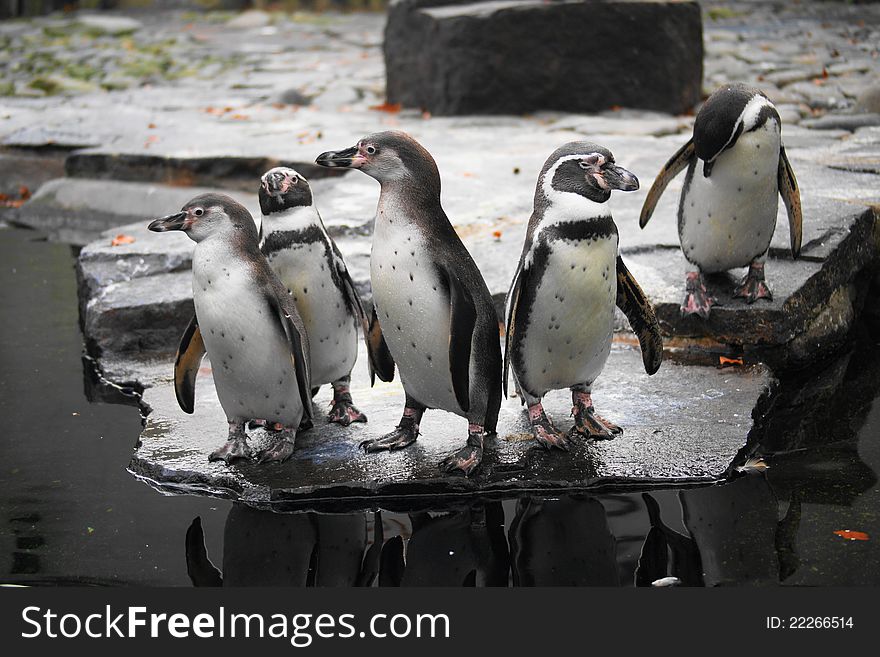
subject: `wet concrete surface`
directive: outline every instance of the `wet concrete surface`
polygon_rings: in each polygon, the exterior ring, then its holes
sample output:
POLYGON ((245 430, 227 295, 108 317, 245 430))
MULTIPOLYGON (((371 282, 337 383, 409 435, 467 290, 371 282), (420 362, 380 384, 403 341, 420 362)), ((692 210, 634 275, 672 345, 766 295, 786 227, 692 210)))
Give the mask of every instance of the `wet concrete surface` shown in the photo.
MULTIPOLYGON (((623 436, 611 441, 579 444, 569 453, 536 450, 519 399, 507 399, 502 406, 497 437, 491 442, 480 474, 470 478, 442 475, 437 466, 441 459, 465 443, 467 421, 442 411, 428 411, 422 420, 420 439, 411 447, 394 453, 366 454, 357 446, 362 440, 379 437, 396 426, 403 409, 403 392, 399 383, 380 383, 370 389, 363 352, 352 376, 352 395, 357 406, 369 416, 369 422, 345 428, 325 423, 330 394, 328 387, 316 396, 316 427, 297 436, 295 456, 286 464, 239 463, 232 466, 207 462, 207 455, 225 441, 227 423, 214 391, 209 367, 203 367, 196 385, 196 412, 190 417, 178 408, 170 380, 172 364, 153 361, 143 403, 151 410, 129 469, 159 490, 204 493, 233 498, 258 506, 286 506, 332 498, 350 504, 355 499, 438 497, 540 490, 551 491, 715 481, 723 476, 746 441, 755 422, 761 423, 772 378, 765 368, 723 369, 665 364, 653 378, 644 373, 639 352, 626 346, 616 347, 593 391, 598 412, 625 428, 623 436)), ((548 394, 544 406, 561 431, 570 428, 570 392, 548 394)), ((257 448, 267 440, 262 429, 250 432, 257 448)), ((111 379, 125 375, 106 372, 111 379)))

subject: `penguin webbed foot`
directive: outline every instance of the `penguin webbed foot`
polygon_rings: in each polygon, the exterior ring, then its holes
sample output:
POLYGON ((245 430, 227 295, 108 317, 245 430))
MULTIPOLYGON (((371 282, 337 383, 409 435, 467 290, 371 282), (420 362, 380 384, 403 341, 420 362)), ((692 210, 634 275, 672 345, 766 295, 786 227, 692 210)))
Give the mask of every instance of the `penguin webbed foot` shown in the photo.
POLYGON ((469 476, 479 468, 482 462, 483 454, 482 436, 469 436, 467 444, 454 453, 445 458, 439 465, 440 470, 448 474, 461 472, 465 476, 469 476))
POLYGON ((765 280, 763 263, 759 264, 753 263, 740 283, 736 288, 733 296, 739 298, 744 298, 749 305, 760 299, 765 299, 772 302, 772 294, 765 280))
POLYGON ((235 460, 252 458, 252 451, 247 442, 247 436, 243 434, 231 435, 225 444, 210 454, 208 458, 209 462, 220 461, 224 461, 227 465, 231 464, 235 460))
POLYGON ((276 437, 274 442, 268 447, 260 451, 257 455, 257 461, 260 463, 277 462, 282 463, 288 460, 294 454, 294 444, 295 432, 283 428, 281 431, 273 432, 276 437))
POLYGON ((712 306, 719 305, 716 298, 711 295, 705 285, 699 272, 688 272, 686 280, 686 293, 685 298, 680 309, 681 316, 696 315, 704 319, 708 319, 712 306))
POLYGON ((328 421, 332 423, 336 423, 342 426, 348 426, 354 422, 367 423, 367 416, 356 407, 350 399, 344 399, 334 400, 334 401, 328 416, 328 421))
POLYGON ((585 438, 595 440, 611 440, 623 433, 623 428, 609 421, 596 413, 592 405, 588 406, 580 403, 576 403, 572 410, 575 421, 569 432, 569 439, 585 438))
POLYGON ((558 430, 544 414, 540 419, 533 420, 531 428, 534 437, 539 446, 545 450, 550 451, 555 448, 565 451, 570 451, 571 445, 571 441, 570 437, 558 430))
POLYGON ((405 417, 398 426, 391 432, 380 438, 362 441, 359 445, 366 453, 373 453, 383 451, 392 451, 405 448, 415 442, 419 434, 418 425, 413 422, 407 422, 405 417))

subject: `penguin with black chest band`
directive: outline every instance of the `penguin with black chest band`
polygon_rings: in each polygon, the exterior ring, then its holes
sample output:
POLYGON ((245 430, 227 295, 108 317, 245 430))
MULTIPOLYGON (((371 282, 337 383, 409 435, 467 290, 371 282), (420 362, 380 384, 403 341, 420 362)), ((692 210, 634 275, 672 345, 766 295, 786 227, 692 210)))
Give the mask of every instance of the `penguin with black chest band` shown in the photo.
POLYGON ((759 90, 739 84, 720 87, 706 101, 696 116, 692 138, 674 154, 657 176, 641 210, 640 225, 644 229, 668 183, 682 170, 687 169, 678 209, 678 228, 681 247, 686 259, 698 268, 686 274, 686 296, 681 308, 682 315, 695 314, 706 319, 717 302, 704 285, 703 275, 748 266, 749 270, 733 294, 750 304, 761 298, 772 300, 772 295, 764 276, 765 259, 775 229, 779 194, 783 199, 788 214, 791 251, 795 259, 800 252, 802 236, 802 211, 798 185, 781 140, 781 119, 772 102, 759 90))
POLYGON ((309 337, 312 392, 316 393, 321 385, 329 383, 333 386, 333 401, 328 420, 346 426, 354 422, 366 422, 368 417, 353 405, 349 388, 351 372, 357 357, 357 327, 366 321, 362 303, 339 250, 326 230, 314 202, 309 182, 292 168, 276 167, 266 172, 261 178, 259 197, 262 216, 260 249, 297 307, 309 337))
POLYGON ((252 453, 247 441, 245 423, 252 418, 265 418, 273 431, 274 443, 258 455, 260 461, 284 461, 293 454, 295 435, 303 416, 312 417, 308 337, 294 302, 273 272, 258 246, 258 233, 249 211, 230 197, 220 194, 203 194, 192 199, 177 213, 151 222, 149 229, 156 232, 181 230, 197 243, 193 256, 192 274, 195 315, 180 341, 174 372, 175 390, 179 404, 185 412, 193 413, 196 378, 201 361, 207 351, 211 361, 217 395, 227 417, 229 428, 228 441, 208 457, 229 463, 238 458, 250 458, 252 453))
POLYGON ((616 164, 611 151, 590 142, 570 142, 555 150, 546 161, 539 176, 522 254, 506 301, 506 339, 503 381, 506 395, 508 368, 512 366, 514 377, 522 402, 527 405, 532 434, 542 448, 569 450, 571 441, 578 438, 609 439, 623 430, 595 413, 591 395, 592 384, 601 372, 610 353, 615 304, 623 310, 639 340, 646 372, 654 374, 662 361, 662 340, 653 308, 618 254, 618 232, 607 203, 613 190, 633 191, 639 188, 636 176, 616 164), (575 423, 567 435, 557 430, 543 410, 542 399, 547 392, 564 388, 571 389, 575 423))
POLYGON ((497 318, 489 291, 474 261, 455 232, 440 203, 440 175, 430 153, 406 133, 386 132, 369 135, 347 150, 324 153, 315 160, 322 166, 358 168, 381 184, 371 252, 371 276, 374 306, 369 331, 371 368, 384 380, 391 380, 396 362, 407 399, 402 419, 396 429, 384 437, 361 444, 369 452, 399 449, 412 444, 419 434, 419 423, 426 408, 442 409, 469 419, 467 444, 440 464, 442 471, 472 474, 482 462, 485 434, 495 432, 501 400, 501 354, 497 318))

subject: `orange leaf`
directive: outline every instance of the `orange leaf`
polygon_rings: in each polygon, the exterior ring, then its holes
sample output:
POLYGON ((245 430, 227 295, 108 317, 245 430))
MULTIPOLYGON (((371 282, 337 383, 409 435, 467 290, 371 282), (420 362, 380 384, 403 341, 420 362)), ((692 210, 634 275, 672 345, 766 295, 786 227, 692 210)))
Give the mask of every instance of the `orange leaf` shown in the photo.
POLYGON ((498 230, 494 230, 492 234, 493 236, 496 240, 500 240, 502 235, 502 231, 498 230))
POLYGON ((869 541, 869 535, 864 532, 849 530, 838 530, 833 533, 847 540, 856 541, 869 541))
POLYGON ((28 200, 31 196, 31 192, 27 186, 21 185, 19 188, 19 195, 22 200, 28 200))
POLYGON ((719 365, 723 366, 726 365, 743 365, 744 363, 742 357, 732 358, 725 357, 723 356, 719 356, 719 365))
POLYGON ((401 111, 401 103, 388 103, 387 101, 383 103, 378 105, 370 106, 369 109, 379 111, 390 113, 397 113, 401 111))
POLYGON ((118 234, 111 242, 111 246, 117 246, 131 244, 135 242, 135 238, 131 236, 123 234, 118 234))

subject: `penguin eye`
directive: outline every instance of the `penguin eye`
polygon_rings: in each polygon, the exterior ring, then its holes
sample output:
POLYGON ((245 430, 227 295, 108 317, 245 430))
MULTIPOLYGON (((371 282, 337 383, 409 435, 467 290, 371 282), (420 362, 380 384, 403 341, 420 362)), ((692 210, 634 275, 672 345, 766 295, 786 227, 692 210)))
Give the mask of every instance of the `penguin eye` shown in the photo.
POLYGON ((368 154, 371 155, 375 154, 377 150, 374 146, 370 145, 365 149, 368 154))
POLYGON ((201 216, 204 214, 204 210, 201 208, 196 208, 195 210, 194 208, 193 214, 196 216, 201 216))

